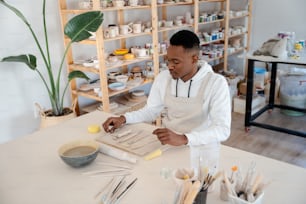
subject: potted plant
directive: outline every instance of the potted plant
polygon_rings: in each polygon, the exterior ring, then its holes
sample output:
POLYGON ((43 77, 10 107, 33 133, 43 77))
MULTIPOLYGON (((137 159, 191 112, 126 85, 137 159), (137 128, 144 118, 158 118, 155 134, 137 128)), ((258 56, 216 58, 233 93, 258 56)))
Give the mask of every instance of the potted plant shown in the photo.
MULTIPOLYGON (((31 54, 24 54, 16 56, 3 57, 2 62, 17 62, 24 63, 27 67, 36 72, 42 81, 48 93, 51 106, 51 108, 46 115, 59 117, 67 114, 67 108, 63 107, 64 98, 70 81, 76 78, 82 78, 88 80, 90 79, 82 72, 77 70, 70 71, 64 90, 60 90, 60 80, 62 76, 62 72, 67 53, 72 43, 81 41, 90 38, 92 32, 96 32, 102 23, 103 19, 103 13, 96 11, 86 12, 75 16, 69 20, 64 29, 64 34, 71 40, 66 47, 59 66, 55 71, 51 64, 49 43, 48 41, 48 37, 45 8, 46 10, 46 0, 43 0, 42 16, 44 33, 45 48, 42 47, 42 43, 40 43, 36 34, 27 20, 23 13, 16 8, 2 0, 0 0, 0 4, 14 12, 18 18, 19 17, 29 30, 39 51, 41 57, 44 63, 44 67, 47 71, 47 77, 43 76, 42 72, 37 66, 37 57, 31 54)), ((69 109, 68 113, 74 113, 74 110, 69 109)))

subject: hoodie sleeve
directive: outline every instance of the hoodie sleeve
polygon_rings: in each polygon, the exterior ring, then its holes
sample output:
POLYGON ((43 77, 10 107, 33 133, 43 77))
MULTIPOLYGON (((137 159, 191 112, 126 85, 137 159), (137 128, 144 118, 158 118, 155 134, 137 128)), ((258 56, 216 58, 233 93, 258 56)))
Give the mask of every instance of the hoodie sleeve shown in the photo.
POLYGON ((203 110, 208 113, 207 120, 204 120, 202 124, 191 131, 185 134, 188 139, 188 145, 196 145, 213 143, 225 141, 230 135, 231 119, 231 103, 229 89, 226 79, 222 76, 214 73, 214 78, 210 82, 207 88, 211 90, 210 95, 210 101, 207 105, 203 105, 203 110))

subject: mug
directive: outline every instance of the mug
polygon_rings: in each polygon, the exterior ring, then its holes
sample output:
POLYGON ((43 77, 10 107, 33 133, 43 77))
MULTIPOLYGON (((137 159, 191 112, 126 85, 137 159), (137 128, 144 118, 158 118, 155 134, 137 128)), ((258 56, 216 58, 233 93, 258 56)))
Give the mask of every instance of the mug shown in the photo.
POLYGON ((106 28, 104 31, 104 37, 107 38, 112 38, 116 37, 116 28, 112 27, 108 27, 110 28, 106 28))
POLYGON ((125 35, 131 33, 132 33, 133 30, 132 29, 129 25, 120 25, 120 33, 121 35, 125 35))
POLYGON ((173 21, 165 21, 164 24, 165 27, 172 27, 173 25, 173 21))
POLYGON ((112 2, 114 7, 124 7, 125 3, 125 1, 123 0, 115 0, 113 1, 112 2))
POLYGON ((134 51, 136 56, 139 57, 145 57, 149 56, 149 50, 144 48, 136 48, 134 51))
POLYGON ((114 24, 107 25, 109 26, 107 27, 111 28, 115 29, 116 36, 120 35, 119 34, 119 27, 118 26, 114 24))
POLYGON ((135 33, 141 33, 142 31, 142 25, 139 23, 140 24, 136 23, 138 24, 134 24, 132 25, 133 33, 137 34, 135 33))
POLYGON ((138 0, 129 0, 129 6, 137 6, 138 4, 138 0))
POLYGON ((176 20, 175 21, 175 25, 178 26, 182 26, 182 20, 178 19, 176 20))
POLYGON ((88 1, 82 1, 78 3, 80 9, 91 9, 92 8, 92 4, 88 1))
POLYGON ((108 1, 106 0, 101 0, 101 6, 102 8, 106 8, 108 3, 108 1))

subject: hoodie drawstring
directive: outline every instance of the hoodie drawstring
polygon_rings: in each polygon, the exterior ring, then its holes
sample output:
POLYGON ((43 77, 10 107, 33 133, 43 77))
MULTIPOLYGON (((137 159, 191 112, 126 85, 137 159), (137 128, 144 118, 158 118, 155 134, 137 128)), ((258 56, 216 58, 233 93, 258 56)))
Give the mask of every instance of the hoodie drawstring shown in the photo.
MULTIPOLYGON (((192 80, 190 80, 188 91, 188 99, 190 96, 190 92, 191 88, 192 80)), ((176 81, 176 97, 178 97, 178 78, 176 81)))

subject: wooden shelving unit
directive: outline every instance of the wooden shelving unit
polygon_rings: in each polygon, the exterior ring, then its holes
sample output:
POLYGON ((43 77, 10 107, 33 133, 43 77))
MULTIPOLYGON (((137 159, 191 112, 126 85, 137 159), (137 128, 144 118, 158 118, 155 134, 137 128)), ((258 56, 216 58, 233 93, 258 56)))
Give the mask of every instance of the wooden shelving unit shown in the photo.
MULTIPOLYGON (((116 97, 129 92, 136 87, 126 88, 120 91, 111 91, 108 87, 108 72, 117 69, 121 69, 123 73, 127 73, 130 67, 135 64, 142 63, 149 61, 153 61, 153 69, 155 77, 159 72, 159 64, 167 53, 160 53, 159 47, 159 43, 168 41, 170 37, 170 33, 183 29, 190 29, 197 33, 205 32, 207 26, 209 31, 212 27, 217 28, 223 28, 224 34, 222 38, 215 40, 201 42, 202 46, 220 43, 224 45, 224 55, 205 59, 211 63, 223 63, 226 71, 228 67, 227 61, 228 57, 249 49, 251 21, 252 0, 195 0, 186 2, 182 1, 176 2, 157 4, 157 0, 151 0, 151 5, 146 5, 102 8, 100 4, 100 0, 92 0, 92 9, 81 9, 68 0, 59 0, 60 11, 62 23, 62 27, 65 25, 68 19, 77 14, 92 10, 101 10, 105 17, 113 16, 116 20, 116 25, 120 25, 127 24, 130 17, 125 13, 130 11, 137 12, 146 11, 149 16, 152 27, 151 32, 143 32, 136 34, 129 34, 122 36, 118 36, 111 38, 104 38, 105 23, 96 33, 96 39, 82 41, 80 45, 95 47, 96 55, 99 62, 98 68, 88 67, 75 63, 73 46, 68 52, 67 58, 68 66, 68 71, 75 70, 80 70, 95 75, 100 79, 101 97, 92 91, 85 92, 79 91, 79 85, 75 79, 70 85, 72 97, 72 100, 79 99, 79 97, 84 97, 96 101, 96 104, 103 104, 103 111, 110 112, 114 112, 110 106, 111 101, 116 97), (116 49, 123 48, 127 48, 132 45, 128 43, 131 40, 137 41, 142 38, 151 39, 147 42, 152 44, 153 54, 146 58, 136 59, 109 66, 105 63, 105 54, 108 48, 108 43, 116 43, 116 49), (158 27, 158 21, 165 20, 173 20, 174 17, 171 11, 174 7, 176 15, 180 15, 185 16, 186 7, 193 19, 193 22, 187 22, 179 26, 175 25, 170 27, 158 27), (214 12, 224 12, 224 18, 220 19, 215 19, 209 22, 200 22, 200 17, 201 13, 206 11, 205 9, 207 4, 216 6, 214 12), (247 27, 246 32, 233 35, 228 32, 231 25, 231 21, 235 21, 235 19, 247 19, 247 27), (231 1, 247 1, 247 12, 239 16, 230 16, 231 1), (243 47, 237 49, 233 52, 228 53, 229 44, 229 40, 238 36, 244 36, 245 41, 243 47), (182 12, 177 8, 183 8, 182 12)), ((141 89, 144 85, 152 83, 152 80, 146 80, 137 87, 141 89)), ((67 46, 68 39, 64 38, 64 45, 67 46)), ((138 107, 140 104, 134 104, 138 107)), ((97 106, 93 105, 91 108, 97 106)))

